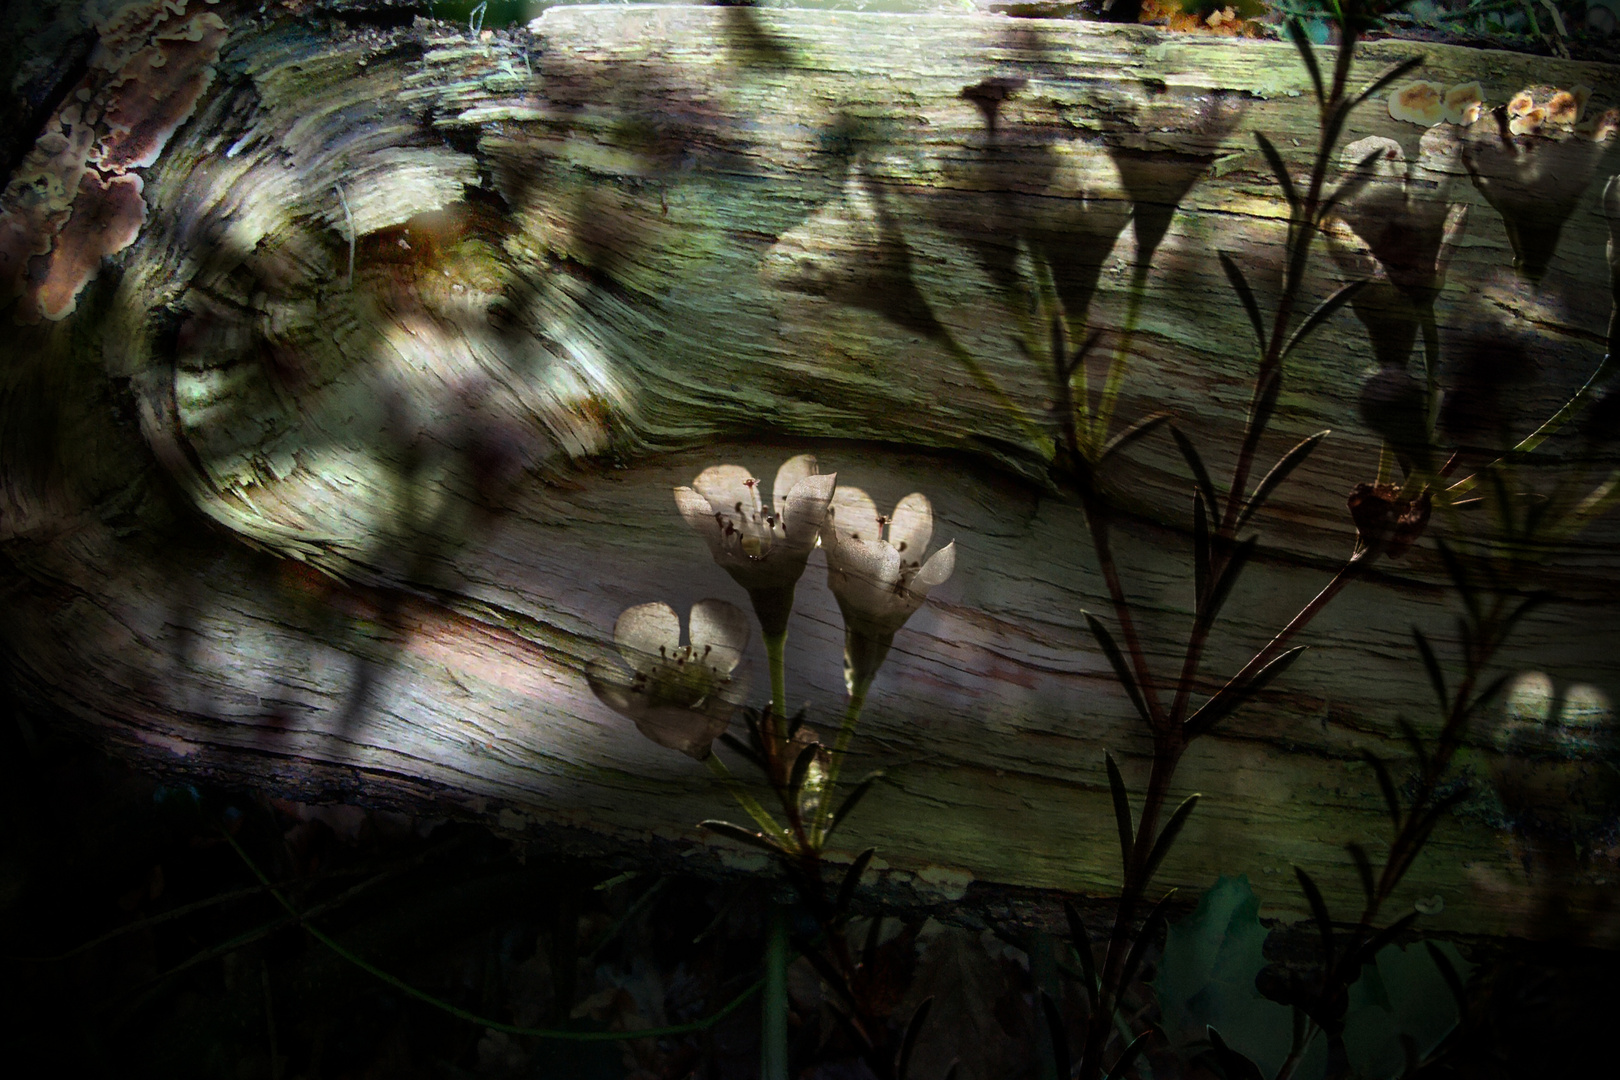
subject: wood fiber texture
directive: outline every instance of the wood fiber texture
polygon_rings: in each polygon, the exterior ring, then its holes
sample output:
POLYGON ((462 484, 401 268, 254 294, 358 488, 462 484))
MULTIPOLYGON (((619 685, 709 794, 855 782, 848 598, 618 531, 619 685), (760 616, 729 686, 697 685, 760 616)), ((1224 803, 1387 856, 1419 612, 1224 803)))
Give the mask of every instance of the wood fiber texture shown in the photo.
MULTIPOLYGON (((190 118, 140 167, 146 218, 131 245, 110 255, 68 316, 15 326, 0 375, 6 649, 32 698, 166 769, 279 789, 474 815, 514 832, 564 825, 631 846, 651 837, 730 851, 694 823, 737 813, 698 764, 648 742, 593 697, 582 675, 629 604, 744 598, 679 518, 670 491, 715 462, 740 462, 768 481, 783 459, 806 450, 886 507, 913 490, 933 500, 938 544, 955 539, 958 569, 903 630, 874 688, 849 774, 888 772, 840 838, 849 855, 875 844, 892 883, 949 902, 971 881, 1109 895, 1119 875, 1103 750, 1140 790, 1149 746, 1081 614, 1107 607, 1079 510, 1041 487, 1035 441, 937 340, 929 319, 947 327, 1013 402, 1039 417, 1048 392, 1009 297, 1031 254, 1051 260, 1069 307, 1105 333, 1098 366, 1121 339, 1138 253, 1163 228, 1144 287, 1120 419, 1170 410, 1220 477, 1230 472, 1254 360, 1251 331, 1214 257, 1233 252, 1267 305, 1275 292, 1287 208, 1251 133, 1266 132, 1298 174, 1308 166, 1318 122, 1307 76, 1291 46, 1041 20, 652 7, 556 8, 523 33, 251 17, 218 5, 226 36, 190 118)), ((1427 681, 1409 643, 1414 623, 1447 643, 1455 607, 1431 552, 1421 549, 1349 589, 1302 639, 1313 648, 1270 693, 1193 750, 1177 787, 1205 794, 1161 878, 1188 887, 1246 871, 1276 913, 1301 909, 1289 866, 1308 867, 1337 912, 1360 904, 1344 842, 1382 843, 1388 824, 1363 749, 1399 761, 1398 713, 1430 729, 1427 681)), ((1378 443, 1356 414, 1357 393, 1375 364, 1361 323, 1341 312, 1291 362, 1266 462, 1311 432, 1334 431, 1258 520, 1264 546, 1204 665, 1211 691, 1326 581, 1355 538, 1344 496, 1375 473, 1378 443)), ((1617 170, 1611 142, 1538 289, 1515 277, 1502 220, 1464 178, 1454 189, 1472 215, 1438 307, 1444 337, 1499 323, 1533 334, 1540 376, 1520 391, 1527 413, 1548 413, 1596 368, 1611 308, 1600 178, 1617 170)), ((1442 824, 1401 895, 1445 900, 1430 926, 1479 932, 1526 931, 1554 893, 1583 920, 1608 911, 1615 886, 1525 867, 1492 814, 1484 746, 1462 755, 1483 793, 1442 824)), ((1133 447, 1106 478, 1132 516, 1115 541, 1157 665, 1168 671, 1190 616, 1190 476, 1168 437, 1133 447)), ((1547 583, 1560 597, 1523 627, 1511 666, 1618 694, 1615 527, 1606 521, 1550 561, 1547 583)), ((1620 69, 1388 41, 1358 57, 1363 82, 1414 53, 1435 83, 1479 82, 1492 103, 1530 86, 1586 84, 1613 105, 1620 69)), ((827 731, 842 710, 842 625, 817 554, 800 588, 789 640, 789 697, 827 731)), ((1356 112, 1344 140, 1387 134, 1414 158, 1422 128, 1392 119, 1379 97, 1356 112)), ((1305 295, 1325 297, 1347 273, 1320 245, 1305 295)), ((764 696, 765 657, 752 643, 755 699, 764 696)))

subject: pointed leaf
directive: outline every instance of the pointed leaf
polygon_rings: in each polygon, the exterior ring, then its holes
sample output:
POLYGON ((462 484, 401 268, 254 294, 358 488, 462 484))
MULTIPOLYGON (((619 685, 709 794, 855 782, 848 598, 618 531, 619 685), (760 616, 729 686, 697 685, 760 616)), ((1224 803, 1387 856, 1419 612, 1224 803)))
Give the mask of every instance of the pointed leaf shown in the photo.
POLYGON ((1256 140, 1282 189, 1285 199, 1291 210, 1297 210, 1299 205, 1299 196, 1290 173, 1276 148, 1262 132, 1254 132, 1256 140))
POLYGON ((934 998, 930 996, 924 998, 913 1013, 906 1027, 896 1059, 895 1072, 896 1080, 906 1080, 911 1058, 919 1035, 932 1007, 934 998))
POLYGON ((1114 670, 1117 679, 1141 717, 1151 725, 1152 717, 1134 676, 1108 630, 1095 616, 1088 612, 1082 612, 1087 621, 1088 625, 1114 670))
POLYGON ((1238 296, 1248 316, 1257 339, 1260 353, 1265 354, 1267 347, 1267 341, 1262 318, 1256 299, 1240 268, 1232 258, 1224 252, 1218 252, 1218 259, 1231 286, 1238 296))
POLYGON ((1355 864, 1364 892, 1365 899, 1369 904, 1373 901, 1376 889, 1374 875, 1370 860, 1364 848, 1359 843, 1351 842, 1346 844, 1346 848, 1355 864))
POLYGON ((1448 714, 1452 705, 1444 675, 1437 657, 1424 634, 1417 627, 1413 627, 1412 634, 1433 689, 1436 694, 1439 710, 1442 715, 1448 714))
POLYGON ((818 752, 822 749, 818 743, 810 743, 805 746, 796 757, 789 776, 788 790, 789 802, 796 806, 799 799, 799 795, 810 769, 818 752))
POLYGON ((1156 938, 1159 931, 1165 925, 1167 905, 1176 894, 1177 890, 1171 889, 1155 906, 1145 921, 1141 931, 1128 953, 1121 975, 1120 987, 1122 990, 1133 983, 1138 969, 1147 949, 1156 938))
POLYGON ((1122 776, 1111 753, 1105 751, 1105 763, 1111 790, 1122 856, 1122 864, 1128 873, 1134 843, 1132 818, 1128 796, 1122 776))
POLYGON ((845 798, 829 821, 824 837, 830 837, 836 829, 856 807, 875 783, 885 775, 882 770, 877 770, 864 777, 845 798))
POLYGON ((1167 856, 1175 841, 1201 796, 1197 794, 1193 794, 1183 801, 1169 819, 1157 839, 1148 860, 1143 879, 1144 883, 1150 881, 1163 859, 1167 856))
POLYGON ((1140 1033, 1126 1048, 1107 1075, 1106 1080, 1122 1080, 1145 1048, 1149 1040, 1155 1033, 1154 1029, 1150 1028, 1140 1033))
POLYGON ((1221 574, 1214 584, 1203 618, 1204 625, 1208 625, 1214 622, 1236 583, 1257 549, 1258 536, 1250 536, 1236 545, 1221 574))
POLYGON ((1310 876, 1300 867, 1296 865, 1293 870, 1312 911, 1321 938, 1324 959, 1323 968, 1332 969, 1334 954, 1334 938, 1331 920, 1322 894, 1310 876))
POLYGON ((1220 721, 1264 690, 1266 686, 1290 667, 1305 650, 1307 646, 1298 646, 1281 654, 1264 667, 1245 683, 1228 682, 1184 723, 1189 738, 1204 734, 1220 721))
POLYGON ((1311 77, 1314 91, 1319 107, 1326 105, 1327 95, 1321 70, 1311 42, 1301 20, 1296 17, 1290 17, 1287 22, 1289 35, 1300 53, 1302 61, 1311 77))
POLYGON ((835 911, 842 914, 848 911, 849 906, 853 899, 860 880, 875 854, 875 848, 868 848, 860 853, 845 874, 840 885, 835 902, 835 911))
POLYGON ((1284 359, 1328 319, 1347 303, 1369 283, 1365 278, 1344 284, 1314 308, 1289 337, 1280 355, 1284 359))
POLYGON ((1199 454, 1189 438, 1172 424, 1171 429, 1172 435, 1197 484, 1197 489, 1203 496, 1204 504, 1212 515, 1217 513, 1219 505, 1211 478, 1199 454))
POLYGON ((1418 68, 1424 63, 1424 57, 1420 55, 1407 58, 1378 78, 1354 98, 1351 107, 1358 106, 1376 95, 1398 79, 1418 68))
POLYGON ((1092 944, 1077 907, 1070 900, 1064 899, 1064 908, 1070 931, 1072 945, 1080 964, 1080 971, 1086 994, 1089 1010, 1096 1010, 1096 997, 1098 988, 1092 944))
POLYGON ((1324 429, 1297 444, 1275 464, 1262 479, 1246 502, 1243 510, 1237 520, 1235 531, 1241 530, 1250 518, 1263 507, 1269 498, 1294 469, 1303 462, 1326 436, 1331 433, 1331 429, 1324 429))
POLYGON ((698 822, 700 827, 747 845, 759 848, 775 854, 782 854, 782 848, 764 834, 724 821, 711 819, 698 822))
POLYGON ((1322 202, 1319 212, 1319 220, 1327 218, 1340 204, 1355 199, 1376 177, 1373 167, 1386 151, 1381 148, 1365 155, 1358 161, 1350 172, 1322 202))
POLYGON ((1398 831, 1402 824, 1403 812, 1396 788, 1384 763, 1369 751, 1363 750, 1363 756, 1373 770, 1394 826, 1398 831))
POLYGON ((1167 412, 1156 412, 1143 418, 1110 439, 1101 452, 1099 459, 1099 464, 1106 461, 1113 455, 1131 443, 1139 440, 1158 428, 1172 416, 1167 412))
POLYGON ((1051 1044, 1057 1077, 1067 1079, 1072 1073, 1071 1055, 1066 1032, 1056 1004, 1044 989, 1038 993, 1051 1044))

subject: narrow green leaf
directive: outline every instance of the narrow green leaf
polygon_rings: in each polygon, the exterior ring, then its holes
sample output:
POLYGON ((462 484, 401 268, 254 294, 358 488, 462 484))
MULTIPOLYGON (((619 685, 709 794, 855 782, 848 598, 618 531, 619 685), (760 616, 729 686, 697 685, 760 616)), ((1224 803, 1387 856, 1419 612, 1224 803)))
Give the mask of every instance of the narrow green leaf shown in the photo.
POLYGON ((868 848, 860 853, 845 874, 840 885, 835 902, 835 911, 841 915, 847 911, 853 899, 860 880, 875 854, 875 848, 868 848))
POLYGON ((1251 536, 1239 542, 1235 547, 1220 576, 1215 582, 1203 617, 1204 625, 1212 624, 1218 615, 1257 548, 1258 536, 1251 536))
POLYGON ((1099 464, 1107 460, 1126 446, 1146 436, 1170 419, 1171 414, 1167 412, 1157 412, 1143 418, 1110 439, 1101 452, 1099 458, 1099 464))
POLYGON ((1287 21, 1288 34, 1300 53, 1302 61, 1311 77, 1316 98, 1320 107, 1326 104, 1327 94, 1317 58, 1302 21, 1296 17, 1290 17, 1287 21))
POLYGON ((1291 210, 1297 210, 1299 205, 1299 196, 1290 173, 1276 148, 1264 134, 1258 131, 1254 133, 1262 153, 1271 167, 1278 182, 1282 189, 1285 199, 1291 210))
POLYGON ((1307 646, 1298 646, 1281 654, 1260 670, 1246 683, 1229 682, 1199 708, 1184 724, 1189 737, 1204 734, 1220 721, 1264 690, 1266 686, 1290 667, 1305 650, 1307 646))
POLYGON ((1374 875, 1370 860, 1365 850, 1359 843, 1349 842, 1346 847, 1356 867, 1364 892, 1365 898, 1369 905, 1373 901, 1376 888, 1374 875))
POLYGON ((1423 943, 1433 962, 1450 990, 1458 1008, 1459 1022, 1465 1024, 1468 1013, 1468 1001, 1464 984, 1452 962, 1438 946, 1432 941, 1425 939, 1423 943))
POLYGON ((1142 929, 1128 953, 1121 975, 1120 990, 1130 986, 1134 981, 1142 960, 1147 950, 1165 924, 1167 905, 1176 894, 1176 890, 1172 889, 1157 903, 1144 922, 1142 929))
POLYGON ((1236 529, 1240 531, 1250 518, 1263 507, 1275 490, 1314 450, 1319 443, 1330 433, 1332 429, 1325 429, 1299 442, 1275 464, 1262 479, 1249 497, 1237 520, 1236 529))
POLYGON ((934 999, 932 995, 922 1001, 913 1013, 906 1027, 896 1059, 895 1070, 896 1080, 906 1080, 911 1060, 917 1040, 930 1012, 934 999))
POLYGON ((877 770, 864 777, 844 799, 829 821, 824 837, 831 837, 834 831, 856 807, 875 783, 885 775, 882 770, 877 770))
POLYGON ((1257 339, 1260 353, 1264 355, 1267 349, 1267 341, 1262 318, 1256 299, 1240 268, 1232 258, 1224 252, 1217 252, 1219 262, 1231 286, 1238 296, 1248 316, 1257 339))
POLYGON ((1111 753, 1105 750, 1105 763, 1112 796, 1122 856, 1122 864, 1128 872, 1134 842, 1132 817, 1127 791, 1120 771, 1111 753))
POLYGON ((1219 503, 1216 499, 1215 487, 1198 451, 1189 438, 1172 423, 1170 430, 1178 448, 1192 473, 1198 490, 1203 496, 1204 504, 1212 515, 1218 514, 1219 503))
POLYGON ((1444 675, 1437 657, 1426 637, 1418 627, 1412 627, 1412 634, 1432 687, 1436 695, 1441 716, 1450 712, 1451 702, 1444 675))
POLYGON ((1398 79, 1418 68, 1424 63, 1424 57, 1420 55, 1407 58, 1378 78, 1354 98, 1351 107, 1358 106, 1376 95, 1398 79))
POLYGON ((1150 881, 1163 859, 1167 856, 1175 841, 1201 796, 1197 794, 1193 794, 1183 801, 1169 819, 1155 842, 1144 873, 1143 882, 1150 881))
POLYGON ((1360 279, 1343 285, 1313 309, 1289 337, 1280 355, 1284 359, 1328 319, 1347 303, 1369 283, 1366 279, 1360 279))
POLYGON ((1394 827, 1399 830, 1402 824, 1403 810, 1395 786, 1387 769, 1383 762, 1369 751, 1363 750, 1363 756, 1373 770, 1383 796, 1394 827))
POLYGON ((1145 700, 1133 674, 1111 635, 1101 621, 1088 612, 1082 612, 1087 621, 1088 625, 1114 670, 1117 679, 1141 717, 1151 725, 1152 719, 1145 700))
POLYGON ((759 848, 775 854, 782 854, 782 849, 772 840, 762 833, 744 828, 729 822, 711 819, 698 822, 700 827, 747 845, 759 848))
POLYGON ((797 807, 800 792, 813 762, 821 747, 814 742, 805 746, 796 757, 789 776, 788 793, 790 802, 797 807))
POLYGON ((1154 1029, 1150 1028, 1137 1035, 1122 1053, 1120 1057, 1106 1075, 1106 1080, 1122 1080, 1145 1048, 1149 1040, 1155 1033, 1154 1029))
POLYGON ((1061 1016, 1055 1003, 1045 990, 1041 990, 1039 994, 1043 1016, 1045 1020, 1051 1044, 1057 1078, 1070 1078, 1072 1071, 1071 1056, 1067 1036, 1061 1016))
POLYGON ((1089 1009, 1095 1010, 1098 987, 1092 943, 1077 907, 1070 900, 1064 899, 1065 914, 1069 925, 1072 946, 1078 958, 1089 1009))

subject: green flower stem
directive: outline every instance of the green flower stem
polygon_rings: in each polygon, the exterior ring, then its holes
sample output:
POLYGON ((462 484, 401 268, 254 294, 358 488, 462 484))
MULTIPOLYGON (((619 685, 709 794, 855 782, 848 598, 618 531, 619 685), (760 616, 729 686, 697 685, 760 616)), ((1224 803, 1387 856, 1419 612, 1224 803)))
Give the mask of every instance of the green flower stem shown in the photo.
POLYGON ((402 993, 478 1026, 514 1035, 568 1041, 627 1041, 648 1038, 672 1037, 707 1030, 726 1018, 762 987, 763 981, 752 984, 718 1011, 701 1020, 679 1025, 631 1031, 601 1031, 597 1032, 530 1028, 509 1024, 476 1014, 433 996, 378 968, 352 952, 313 926, 269 880, 246 853, 234 836, 222 830, 226 840, 279 905, 316 940, 340 957, 402 993))
POLYGON ((760 1072, 761 1080, 789 1080, 787 1017, 788 1013, 787 971, 789 956, 788 916, 786 906, 780 903, 773 903, 770 910, 764 964, 761 1034, 761 1055, 760 1072))
POLYGON ((705 760, 710 770, 725 787, 736 801, 760 827, 762 831, 786 851, 792 851, 795 846, 790 836, 733 775, 717 755, 711 753, 705 760))
POLYGON ((813 846, 819 849, 828 827, 832 799, 843 763, 858 723, 870 682, 869 677, 865 683, 857 686, 852 690, 828 767, 828 773, 810 837, 813 846))
POLYGON ((779 718, 786 719, 785 670, 785 650, 786 630, 776 635, 763 635, 770 674, 773 713, 779 718))

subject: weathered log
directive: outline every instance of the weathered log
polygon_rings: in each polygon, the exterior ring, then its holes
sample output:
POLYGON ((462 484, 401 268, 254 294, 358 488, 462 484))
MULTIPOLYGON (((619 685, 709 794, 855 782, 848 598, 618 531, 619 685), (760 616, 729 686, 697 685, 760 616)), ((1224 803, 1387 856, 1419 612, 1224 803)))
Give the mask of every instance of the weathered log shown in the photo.
MULTIPOLYGON (((712 463, 738 461, 763 477, 803 450, 887 506, 914 489, 934 501, 937 537, 957 542, 957 573, 906 626, 875 686, 851 767, 888 770, 840 843, 878 846, 892 880, 947 899, 975 880, 1106 895, 1117 887, 1117 845, 1101 758, 1111 748, 1139 789, 1149 747, 1081 614, 1106 604, 1078 508, 1044 485, 1041 442, 1008 409, 1042 417, 1048 390, 1020 324, 1019 274, 1048 259, 1069 312, 1131 353, 1120 417, 1170 410, 1219 475, 1229 473, 1253 371, 1252 333, 1213 255, 1234 252, 1269 308, 1288 212, 1251 132, 1266 132, 1296 172, 1307 167, 1318 123, 1307 74, 1288 44, 1170 38, 1147 29, 995 18, 636 7, 550 9, 529 31, 479 35, 437 23, 322 25, 198 5, 127 26, 51 120, 58 136, 17 172, 72 181, 32 217, 8 188, 5 273, 17 292, 1 388, 8 653, 38 703, 167 769, 281 789, 472 814, 513 832, 568 825, 626 844, 650 835, 728 850, 693 823, 733 811, 695 763, 645 740, 590 693, 582 673, 631 603, 743 597, 681 522, 670 493, 712 463), (1133 334, 1125 335, 1134 273, 1152 255, 1133 334), (983 365, 980 380, 940 344, 941 325, 983 365)), ((1427 680, 1408 644, 1413 623, 1447 641, 1452 597, 1432 556, 1421 550, 1354 585, 1310 629, 1308 658, 1187 758, 1178 787, 1206 795, 1162 875, 1169 885, 1311 867, 1336 912, 1357 909, 1360 888, 1341 846, 1385 837, 1383 803, 1360 752, 1401 759, 1396 714, 1426 725, 1427 680)), ((1344 495, 1375 472, 1379 442, 1355 409, 1375 354, 1359 321, 1341 313, 1292 361, 1267 461, 1311 431, 1335 430, 1264 514, 1261 570, 1237 593, 1204 670, 1211 691, 1321 586, 1355 541, 1344 495)), ((1598 178, 1615 170, 1612 139, 1583 164, 1581 195, 1539 288, 1516 278, 1501 216, 1464 180, 1453 191, 1472 216, 1437 309, 1446 342, 1492 326, 1532 336, 1541 378, 1520 390, 1526 415, 1546 415, 1597 366, 1611 309, 1598 178)), ((1550 889, 1584 920, 1612 906, 1604 866, 1528 873, 1488 813, 1443 822, 1400 896, 1444 898, 1435 926, 1486 932, 1524 931, 1550 889)), ((1158 667, 1169 671, 1191 612, 1188 473, 1168 438, 1137 443, 1105 478, 1132 517, 1116 543, 1158 667)), ((1615 693, 1615 529, 1601 522, 1551 561, 1547 582, 1560 598, 1524 626, 1512 665, 1615 693)), ((1438 85, 1479 82, 1489 103, 1534 85, 1591 85, 1601 106, 1620 89, 1615 67, 1386 41, 1358 55, 1364 80, 1415 54, 1438 85)), ((789 695, 828 728, 842 709, 842 625, 814 557, 790 629, 789 695)), ((1393 119, 1380 96, 1354 114, 1344 141, 1385 134, 1416 158, 1421 127, 1393 119)), ((1323 298, 1368 255, 1341 233, 1340 260, 1317 258, 1305 295, 1323 298)), ((1275 912, 1299 909, 1289 877, 1259 877, 1275 912)), ((1462 764, 1483 779, 1486 753, 1476 747, 1462 764)))

